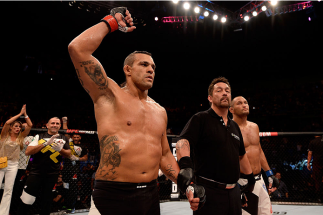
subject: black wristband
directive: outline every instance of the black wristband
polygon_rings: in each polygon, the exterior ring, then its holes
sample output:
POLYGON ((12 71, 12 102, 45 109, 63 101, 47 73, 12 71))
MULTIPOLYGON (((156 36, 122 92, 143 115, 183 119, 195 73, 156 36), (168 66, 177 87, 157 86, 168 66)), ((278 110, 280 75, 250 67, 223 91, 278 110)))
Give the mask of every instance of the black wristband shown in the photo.
POLYGON ((190 168, 193 169, 193 164, 191 158, 187 156, 184 156, 186 157, 182 157, 178 162, 178 166, 179 164, 180 169, 190 168))

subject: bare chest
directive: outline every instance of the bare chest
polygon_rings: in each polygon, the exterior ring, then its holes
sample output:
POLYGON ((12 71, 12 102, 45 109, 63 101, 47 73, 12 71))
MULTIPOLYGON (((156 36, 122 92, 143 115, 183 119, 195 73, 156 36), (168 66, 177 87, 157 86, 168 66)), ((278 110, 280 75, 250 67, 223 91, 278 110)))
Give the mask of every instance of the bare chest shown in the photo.
POLYGON ((249 128, 243 128, 245 129, 241 129, 242 137, 243 135, 244 144, 245 148, 249 147, 250 146, 259 146, 260 141, 259 136, 259 134, 253 130, 249 128))
POLYGON ((118 114, 120 117, 120 123, 125 124, 129 127, 140 129, 154 130, 157 128, 161 128, 161 127, 165 128, 165 119, 161 110, 153 105, 154 104, 143 104, 133 103, 133 104, 126 107, 122 107, 119 112, 118 114))
POLYGON ((132 133, 137 135, 142 134, 147 134, 150 136, 157 136, 161 137, 166 128, 166 115, 164 109, 155 103, 153 102, 143 102, 139 100, 132 99, 118 102, 114 109, 107 108, 103 107, 96 110, 96 116, 99 130, 103 129, 105 134, 115 134, 117 133, 132 134, 132 133))

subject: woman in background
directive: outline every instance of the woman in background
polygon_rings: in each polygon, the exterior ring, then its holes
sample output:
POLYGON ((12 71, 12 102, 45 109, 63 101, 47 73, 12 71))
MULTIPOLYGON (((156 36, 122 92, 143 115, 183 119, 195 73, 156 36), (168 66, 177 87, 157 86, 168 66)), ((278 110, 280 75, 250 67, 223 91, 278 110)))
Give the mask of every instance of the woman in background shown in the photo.
POLYGON ((1 132, 0 141, 0 157, 7 157, 8 163, 7 167, 0 169, 0 186, 5 176, 5 185, 3 194, 0 206, 0 215, 8 215, 11 201, 12 192, 18 168, 18 163, 20 152, 23 148, 23 142, 24 138, 28 135, 32 127, 32 123, 26 112, 26 105, 23 105, 21 112, 17 115, 9 119, 4 125, 1 132), (23 115, 24 115, 27 125, 22 133, 22 124, 20 121, 16 121, 23 115))

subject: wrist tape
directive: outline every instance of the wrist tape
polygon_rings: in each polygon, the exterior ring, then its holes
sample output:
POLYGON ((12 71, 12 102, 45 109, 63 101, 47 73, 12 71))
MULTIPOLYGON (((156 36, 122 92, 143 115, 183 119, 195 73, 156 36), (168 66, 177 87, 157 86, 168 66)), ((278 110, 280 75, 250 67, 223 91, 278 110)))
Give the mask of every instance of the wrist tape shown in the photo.
POLYGON ((109 32, 114 32, 112 31, 118 30, 118 23, 116 19, 112 15, 108 15, 106 16, 102 19, 101 20, 101 21, 106 23, 109 29, 109 32))

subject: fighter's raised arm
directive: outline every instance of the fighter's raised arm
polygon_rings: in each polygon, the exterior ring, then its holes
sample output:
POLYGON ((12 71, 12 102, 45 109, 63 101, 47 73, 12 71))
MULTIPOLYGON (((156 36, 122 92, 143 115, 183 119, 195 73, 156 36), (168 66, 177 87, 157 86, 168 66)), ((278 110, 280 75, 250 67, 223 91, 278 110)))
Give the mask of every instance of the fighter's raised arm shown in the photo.
POLYGON ((133 24, 133 20, 128 10, 124 7, 119 7, 111 10, 110 14, 102 19, 101 22, 89 28, 78 36, 69 44, 68 49, 71 58, 77 73, 79 80, 83 87, 91 97, 95 103, 99 97, 104 95, 108 98, 114 98, 115 92, 119 87, 112 79, 108 78, 104 69, 101 64, 96 58, 92 56, 93 52, 98 48, 104 38, 107 34, 119 29, 120 31, 127 32, 131 32, 136 28, 133 24))

